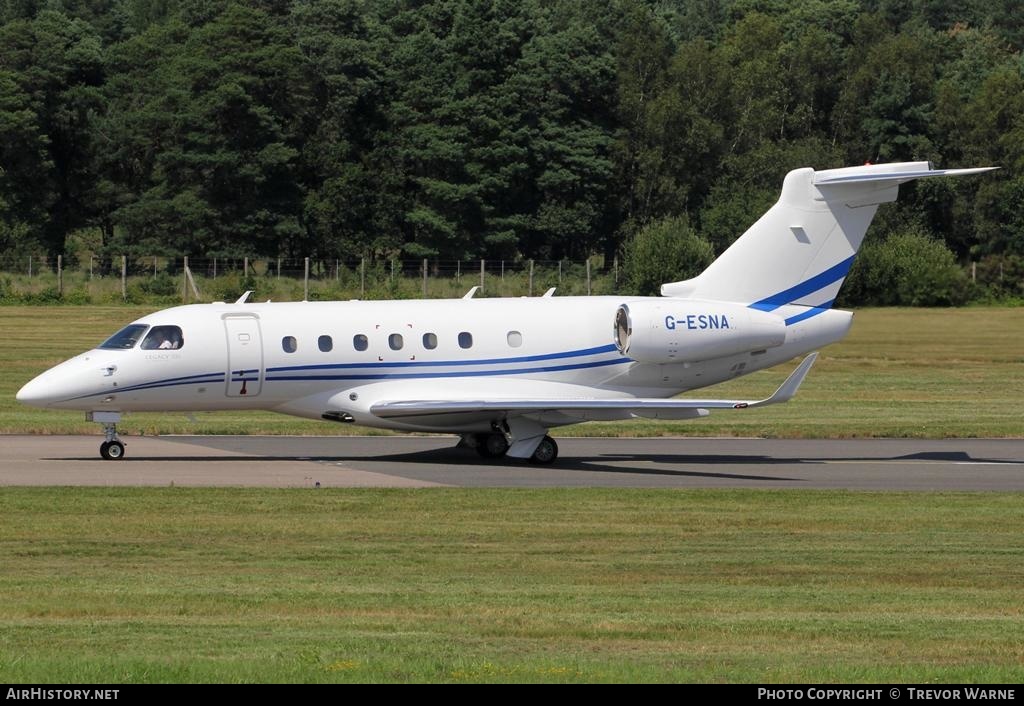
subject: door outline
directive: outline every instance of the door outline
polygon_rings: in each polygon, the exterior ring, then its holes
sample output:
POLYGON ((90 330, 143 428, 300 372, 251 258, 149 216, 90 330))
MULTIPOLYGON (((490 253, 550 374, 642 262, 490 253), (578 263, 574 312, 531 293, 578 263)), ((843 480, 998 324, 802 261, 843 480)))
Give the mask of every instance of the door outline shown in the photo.
POLYGON ((229 397, 254 397, 260 394, 264 377, 263 350, 261 329, 258 316, 250 314, 242 315, 227 315, 223 317, 227 342, 227 369, 225 394, 229 397))

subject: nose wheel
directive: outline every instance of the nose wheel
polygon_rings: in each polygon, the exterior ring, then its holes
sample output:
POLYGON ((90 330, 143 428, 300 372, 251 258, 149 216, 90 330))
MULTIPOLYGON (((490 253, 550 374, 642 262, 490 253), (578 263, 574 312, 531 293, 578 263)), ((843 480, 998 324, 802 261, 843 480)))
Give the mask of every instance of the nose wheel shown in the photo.
POLYGON ((119 440, 114 440, 112 441, 104 441, 100 447, 100 454, 103 459, 108 460, 119 460, 123 458, 125 451, 124 444, 119 440))

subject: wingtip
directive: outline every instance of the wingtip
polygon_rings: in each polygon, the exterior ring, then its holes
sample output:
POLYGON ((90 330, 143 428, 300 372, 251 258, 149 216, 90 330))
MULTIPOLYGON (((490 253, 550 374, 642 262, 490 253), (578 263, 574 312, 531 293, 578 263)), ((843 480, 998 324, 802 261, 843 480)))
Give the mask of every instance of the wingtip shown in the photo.
POLYGON ((798 366, 781 385, 772 396, 764 400, 748 405, 751 407, 787 402, 793 398, 805 379, 818 356, 818 352, 812 352, 804 358, 798 366))

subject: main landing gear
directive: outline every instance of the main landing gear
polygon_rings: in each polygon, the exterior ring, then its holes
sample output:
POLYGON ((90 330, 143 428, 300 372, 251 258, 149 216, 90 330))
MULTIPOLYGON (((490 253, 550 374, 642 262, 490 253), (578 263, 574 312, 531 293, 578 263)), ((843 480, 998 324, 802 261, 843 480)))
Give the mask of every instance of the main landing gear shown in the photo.
MULTIPOLYGON (((475 434, 469 439, 463 441, 464 445, 472 446, 480 457, 487 459, 494 459, 503 457, 508 453, 510 446, 506 435, 499 432, 488 434, 475 434)), ((558 447, 556 441, 546 434, 541 440, 529 458, 529 462, 538 465, 550 465, 558 458, 558 447)))
POLYGON ((476 444, 475 448, 479 456, 486 459, 491 459, 503 457, 507 452, 509 448, 509 444, 504 434, 498 433, 476 435, 476 444))
POLYGON ((125 453, 125 444, 119 438, 117 433, 116 424, 120 419, 120 413, 114 412, 87 412, 86 417, 87 421, 101 422, 106 440, 100 446, 100 456, 106 460, 121 460, 125 453))

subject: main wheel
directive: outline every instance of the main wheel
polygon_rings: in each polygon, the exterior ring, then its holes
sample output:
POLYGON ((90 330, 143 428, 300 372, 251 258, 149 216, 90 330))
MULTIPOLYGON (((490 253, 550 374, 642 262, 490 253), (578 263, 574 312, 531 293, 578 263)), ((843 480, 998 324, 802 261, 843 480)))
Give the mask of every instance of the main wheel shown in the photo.
POLYGON ((115 440, 116 441, 104 442, 102 443, 100 449, 100 453, 103 459, 108 460, 119 460, 123 458, 124 454, 124 445, 122 442, 115 440))
POLYGON ((476 449, 478 454, 484 458, 498 458, 504 456, 508 450, 509 446, 507 441, 503 434, 494 433, 486 435, 479 439, 476 449))
POLYGON ((545 436, 540 443, 530 458, 530 462, 539 465, 550 465, 558 458, 558 447, 556 442, 549 436, 545 436))

